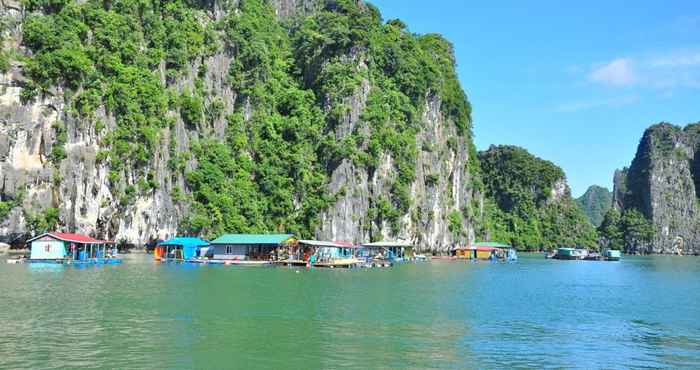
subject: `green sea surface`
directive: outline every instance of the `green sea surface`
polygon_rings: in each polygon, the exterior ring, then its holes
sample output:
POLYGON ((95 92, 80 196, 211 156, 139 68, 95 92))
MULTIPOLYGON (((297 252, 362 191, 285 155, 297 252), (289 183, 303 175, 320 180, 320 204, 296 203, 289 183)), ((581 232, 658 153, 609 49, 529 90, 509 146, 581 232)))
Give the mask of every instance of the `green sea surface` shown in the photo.
POLYGON ((228 368, 625 368, 700 368, 700 257, 624 257, 621 262, 547 261, 540 255, 522 255, 518 263, 479 263, 443 261, 399 265, 384 269, 335 270, 158 264, 147 254, 126 255, 122 265, 82 267, 32 264, 12 265, 0 261, 0 369, 89 368, 221 369, 228 368))

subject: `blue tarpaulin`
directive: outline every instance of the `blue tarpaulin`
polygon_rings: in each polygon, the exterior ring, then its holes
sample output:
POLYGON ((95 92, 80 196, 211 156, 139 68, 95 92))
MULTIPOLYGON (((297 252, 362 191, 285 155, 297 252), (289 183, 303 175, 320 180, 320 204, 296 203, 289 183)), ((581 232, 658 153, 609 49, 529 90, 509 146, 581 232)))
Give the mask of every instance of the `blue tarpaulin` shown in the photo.
POLYGON ((194 237, 177 237, 172 239, 167 240, 158 244, 160 246, 167 246, 172 247, 181 248, 183 252, 183 259, 189 259, 195 257, 199 248, 208 246, 210 242, 194 237))

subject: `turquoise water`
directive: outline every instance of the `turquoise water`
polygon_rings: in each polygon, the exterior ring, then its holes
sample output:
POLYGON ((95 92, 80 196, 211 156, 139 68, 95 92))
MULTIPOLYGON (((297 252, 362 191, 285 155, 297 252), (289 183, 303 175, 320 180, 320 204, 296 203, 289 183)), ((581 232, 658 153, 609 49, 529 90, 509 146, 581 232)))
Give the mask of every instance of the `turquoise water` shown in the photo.
POLYGON ((700 259, 691 257, 627 257, 621 262, 546 261, 542 256, 524 256, 515 264, 440 262, 401 265, 391 269, 359 270, 296 270, 285 268, 252 268, 224 266, 160 265, 145 255, 127 255, 123 265, 80 268, 48 265, 9 265, 0 260, 0 368, 288 368, 562 368, 623 368, 635 367, 700 368, 700 259))

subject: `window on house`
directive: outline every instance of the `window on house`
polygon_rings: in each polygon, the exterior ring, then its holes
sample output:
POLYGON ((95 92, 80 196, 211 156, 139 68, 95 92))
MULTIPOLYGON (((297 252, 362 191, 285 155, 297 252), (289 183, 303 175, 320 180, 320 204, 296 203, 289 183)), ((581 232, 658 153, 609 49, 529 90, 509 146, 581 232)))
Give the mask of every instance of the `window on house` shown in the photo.
POLYGON ((233 248, 234 250, 233 246, 226 246, 226 254, 233 254, 233 248))

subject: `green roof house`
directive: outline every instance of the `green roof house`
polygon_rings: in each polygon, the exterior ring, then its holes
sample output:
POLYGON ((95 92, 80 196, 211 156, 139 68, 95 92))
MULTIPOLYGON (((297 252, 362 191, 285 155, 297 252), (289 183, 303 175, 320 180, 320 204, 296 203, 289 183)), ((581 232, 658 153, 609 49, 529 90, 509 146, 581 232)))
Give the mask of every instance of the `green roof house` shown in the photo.
POLYGON ((271 254, 274 250, 284 243, 292 238, 293 234, 225 234, 210 242, 210 245, 213 250, 213 260, 223 260, 231 263, 238 262, 242 264, 261 264, 269 262, 271 254))

